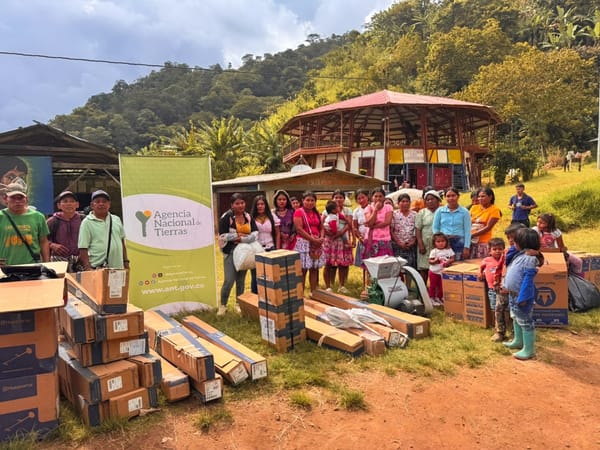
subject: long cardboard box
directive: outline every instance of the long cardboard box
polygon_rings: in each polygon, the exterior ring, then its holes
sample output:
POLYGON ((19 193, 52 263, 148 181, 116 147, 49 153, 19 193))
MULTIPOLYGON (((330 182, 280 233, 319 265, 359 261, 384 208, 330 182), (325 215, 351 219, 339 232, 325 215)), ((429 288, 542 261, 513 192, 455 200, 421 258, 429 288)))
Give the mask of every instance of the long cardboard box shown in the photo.
POLYGON ((147 333, 136 337, 132 337, 87 343, 76 343, 70 342, 74 353, 81 364, 85 367, 98 364, 104 364, 115 361, 146 353, 149 347, 147 333))
POLYGON ((464 316, 464 321, 483 328, 489 328, 494 326, 494 313, 490 307, 486 283, 478 278, 480 269, 478 264, 474 264, 469 267, 465 267, 463 274, 463 280, 464 316))
POLYGON ((69 294, 67 304, 58 310, 59 321, 61 332, 65 334, 71 342, 80 343, 87 343, 96 341, 96 335, 95 318, 97 313, 82 301, 69 294))
POLYGON ((73 295, 83 301, 98 313, 103 314, 121 314, 127 312, 128 294, 129 271, 125 269, 99 269, 90 271, 80 272, 73 274, 67 273, 66 278, 68 291, 73 295))
POLYGON ((61 343, 59 349, 59 364, 65 367, 58 372, 67 379, 65 381, 71 386, 65 396, 72 398, 80 396, 90 403, 97 403, 120 395, 138 388, 139 384, 137 367, 134 363, 122 360, 106 364, 102 364, 89 367, 82 366, 69 350, 68 344, 61 343))
POLYGON ((190 382, 193 388, 193 393, 201 402, 205 403, 217 400, 223 397, 223 380, 221 376, 217 373, 213 379, 201 381, 195 380, 191 377, 190 382))
MULTIPOLYGON (((384 340, 385 344, 389 347, 394 347, 401 346, 404 341, 404 337, 398 330, 379 323, 368 323, 369 327, 375 330, 384 340)), ((305 312, 308 317, 317 318, 318 314, 326 312, 331 306, 325 304, 311 299, 304 299, 305 307, 305 312)))
MULTIPOLYGON (((353 328, 343 328, 344 330, 361 338, 366 354, 374 356, 382 354, 385 352, 385 340, 382 336, 367 329, 353 328)), ((317 309, 307 305, 305 307, 307 316, 320 321, 334 326, 328 318, 325 311, 320 311, 317 309)))
POLYGON ((144 311, 145 324, 154 350, 193 379, 199 382, 215 379, 215 369, 213 356, 196 338, 197 336, 181 325, 181 324, 160 311, 144 311))
POLYGON ((263 356, 257 353, 205 322, 195 316, 190 315, 182 318, 182 324, 197 335, 211 342, 222 349, 234 355, 242 361, 248 372, 251 380, 256 380, 267 376, 267 361, 263 356))
POLYGON ((149 353, 160 360, 162 377, 161 379, 160 388, 167 400, 167 401, 172 402, 184 399, 190 396, 190 388, 189 377, 179 369, 170 363, 153 350, 151 349, 149 353))
POLYGON ((0 441, 8 440, 18 435, 28 433, 32 431, 37 431, 41 437, 58 427, 59 407, 58 375, 56 370, 51 372, 0 379, 0 437, 0 441))
POLYGON ((313 294, 313 299, 320 301, 331 306, 335 306, 344 309, 359 308, 366 309, 383 318, 393 326, 397 330, 405 334, 412 339, 423 338, 429 336, 430 332, 430 319, 406 313, 381 305, 365 303, 351 297, 346 296, 317 289, 313 294))
POLYGON ((364 352, 364 344, 361 338, 352 334, 345 330, 339 329, 328 324, 306 316, 306 328, 307 338, 315 342, 320 346, 344 352, 349 354, 354 357, 361 356, 364 352))
MULTIPOLYGON (((34 375, 40 373, 54 372, 56 368, 56 357, 58 345, 58 332, 56 308, 49 308, 45 309, 31 310, 17 312, 5 312, 0 314, 0 378, 14 378, 20 376, 34 375)), ((18 303, 11 300, 12 305, 18 303)))
POLYGON ((241 359, 229 352, 224 350, 211 342, 199 336, 195 338, 211 353, 212 353, 216 371, 228 382, 233 385, 237 385, 249 378, 248 372, 241 359))

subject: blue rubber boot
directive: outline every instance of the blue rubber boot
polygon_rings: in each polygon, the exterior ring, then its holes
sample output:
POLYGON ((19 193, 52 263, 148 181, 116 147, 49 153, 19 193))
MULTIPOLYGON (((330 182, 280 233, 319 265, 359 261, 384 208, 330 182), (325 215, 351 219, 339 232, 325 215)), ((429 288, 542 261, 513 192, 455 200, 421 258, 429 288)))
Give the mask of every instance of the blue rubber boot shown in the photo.
POLYGON ((522 330, 523 340, 523 349, 513 355, 517 359, 522 360, 526 360, 531 359, 535 357, 535 329, 530 330, 522 330))
POLYGON ((503 345, 511 349, 521 349, 523 346, 523 330, 518 324, 516 320, 513 320, 513 324, 514 336, 512 342, 503 342, 503 345))

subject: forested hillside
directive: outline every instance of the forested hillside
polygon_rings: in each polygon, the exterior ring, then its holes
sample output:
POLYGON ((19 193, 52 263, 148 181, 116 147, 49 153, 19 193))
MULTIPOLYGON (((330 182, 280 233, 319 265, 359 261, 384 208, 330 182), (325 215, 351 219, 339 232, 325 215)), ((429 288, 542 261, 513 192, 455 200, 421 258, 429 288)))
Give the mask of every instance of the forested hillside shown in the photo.
POLYGON ((111 92, 99 94, 90 98, 85 105, 68 114, 55 117, 51 123, 60 129, 96 143, 110 145, 123 153, 128 148, 137 150, 163 137, 171 136, 183 126, 187 127, 190 121, 197 123, 209 122, 215 118, 234 116, 240 119, 246 127, 272 113, 278 105, 295 95, 306 83, 309 71, 322 67, 321 57, 330 50, 348 43, 355 37, 356 33, 322 39, 317 35, 309 35, 306 43, 293 50, 288 50, 272 55, 245 55, 240 69, 224 69, 217 64, 208 68, 200 68, 169 62, 159 71, 155 71, 131 84, 121 80, 116 82, 111 92))
POLYGON ((505 121, 498 132, 498 145, 488 163, 502 178, 506 168, 518 166, 529 177, 550 155, 592 148, 589 142, 596 135, 600 44, 600 11, 597 0, 405 0, 375 15, 364 33, 351 32, 326 39, 311 36, 307 45, 274 55, 247 56, 239 70, 224 70, 216 65, 209 70, 187 68, 173 64, 130 85, 118 81, 112 93, 93 96, 86 105, 68 115, 55 117, 53 125, 87 139, 147 154, 166 153, 209 153, 214 157, 213 176, 218 180, 244 174, 282 170, 281 157, 282 141, 276 132, 282 124, 298 112, 340 100, 385 89, 411 93, 447 96, 492 105, 505 121))

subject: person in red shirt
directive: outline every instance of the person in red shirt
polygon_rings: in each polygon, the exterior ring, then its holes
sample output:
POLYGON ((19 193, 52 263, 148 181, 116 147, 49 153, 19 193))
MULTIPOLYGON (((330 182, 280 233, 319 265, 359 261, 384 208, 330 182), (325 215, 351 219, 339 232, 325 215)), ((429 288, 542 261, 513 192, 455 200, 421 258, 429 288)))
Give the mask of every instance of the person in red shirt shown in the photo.
MULTIPOLYGON (((492 238, 488 243, 489 251, 489 255, 481 261, 479 279, 486 280, 488 291, 488 296, 491 310, 496 312, 496 298, 500 288, 500 279, 497 275, 497 271, 502 271, 503 257, 505 246, 503 238, 492 238)), ((492 337, 492 341, 497 342, 501 342, 506 339, 505 330, 499 328, 497 323, 495 323, 495 333, 492 337)))

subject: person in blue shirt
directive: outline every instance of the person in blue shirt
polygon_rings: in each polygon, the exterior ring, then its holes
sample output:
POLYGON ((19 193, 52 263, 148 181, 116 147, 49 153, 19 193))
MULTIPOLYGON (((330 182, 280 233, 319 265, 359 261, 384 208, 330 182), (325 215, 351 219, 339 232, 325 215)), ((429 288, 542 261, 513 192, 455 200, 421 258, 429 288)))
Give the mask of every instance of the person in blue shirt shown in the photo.
POLYGON ((530 226, 529 216, 532 210, 537 207, 535 200, 530 196, 524 192, 525 186, 521 183, 516 185, 516 195, 511 196, 508 207, 512 210, 512 223, 523 223, 528 229, 530 226))
POLYGON ((505 346, 511 349, 521 349, 512 356, 520 360, 532 359, 535 355, 535 331, 533 317, 533 309, 537 295, 537 291, 534 281, 539 266, 543 264, 543 256, 540 252, 540 240, 537 231, 527 228, 517 230, 514 236, 514 243, 518 252, 507 267, 506 273, 503 283, 503 288, 508 292, 509 300, 510 314, 513 320, 514 337, 511 342, 504 342, 505 346))
POLYGON ((455 254, 455 260, 458 261, 469 258, 471 239, 471 219, 469 211, 464 207, 458 204, 459 194, 458 188, 450 187, 445 190, 446 205, 439 208, 435 211, 432 227, 433 233, 443 233, 448 237, 450 246, 455 254))

